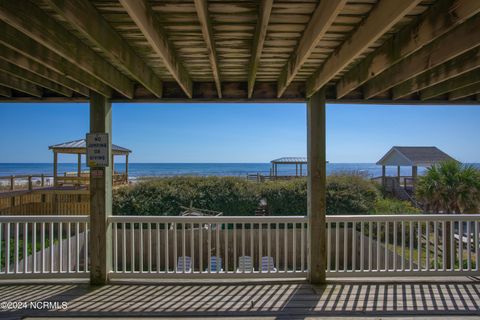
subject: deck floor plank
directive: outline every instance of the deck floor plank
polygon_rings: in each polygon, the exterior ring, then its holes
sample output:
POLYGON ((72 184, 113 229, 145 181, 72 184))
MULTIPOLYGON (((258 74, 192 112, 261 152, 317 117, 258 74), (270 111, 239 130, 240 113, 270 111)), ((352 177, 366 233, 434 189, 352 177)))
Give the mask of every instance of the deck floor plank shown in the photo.
POLYGON ((313 286, 304 283, 250 284, 193 284, 189 285, 161 284, 114 284, 101 287, 91 287, 85 284, 51 285, 32 284, 12 285, 0 285, 0 302, 31 301, 68 302, 67 310, 35 310, 31 309, 11 310, 0 310, 0 318, 19 319, 28 316, 38 317, 59 316, 106 317, 127 316, 138 317, 173 316, 178 317, 201 316, 205 318, 213 316, 234 317, 299 318, 328 316, 345 317, 396 317, 457 316, 480 317, 480 281, 473 279, 462 282, 435 282, 427 283, 405 282, 383 283, 375 282, 345 283, 333 283, 322 286, 313 286))

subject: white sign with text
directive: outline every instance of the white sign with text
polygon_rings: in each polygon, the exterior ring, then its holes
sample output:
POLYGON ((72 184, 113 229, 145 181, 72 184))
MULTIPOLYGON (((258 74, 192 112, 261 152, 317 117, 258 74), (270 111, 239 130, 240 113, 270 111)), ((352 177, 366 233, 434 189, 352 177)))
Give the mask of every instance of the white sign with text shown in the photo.
POLYGON ((107 167, 109 164, 109 155, 108 142, 109 140, 108 133, 90 133, 86 135, 86 147, 87 165, 90 167, 107 167))

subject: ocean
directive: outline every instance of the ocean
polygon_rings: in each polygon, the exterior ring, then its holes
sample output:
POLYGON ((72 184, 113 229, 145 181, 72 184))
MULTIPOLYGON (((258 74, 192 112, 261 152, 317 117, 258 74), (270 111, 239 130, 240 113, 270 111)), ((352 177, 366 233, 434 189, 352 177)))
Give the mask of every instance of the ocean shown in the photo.
MULTIPOLYGON (((270 163, 130 163, 129 170, 129 175, 133 179, 150 176, 156 176, 161 177, 187 175, 204 176, 244 176, 257 173, 268 175, 270 170, 270 163)), ((53 175, 53 165, 50 163, 0 163, 0 176, 39 174, 53 175)), ((381 176, 381 167, 373 163, 327 163, 327 175, 335 173, 348 173, 353 172, 361 174, 367 177, 381 176)), ((63 174, 63 172, 76 172, 77 168, 77 163, 60 163, 58 170, 59 174, 63 174)), ((295 175, 295 165, 279 165, 278 170, 280 175, 295 175)), ((115 170, 122 173, 125 169, 125 163, 115 163, 115 170)), ((397 175, 397 170, 395 167, 387 167, 387 175, 397 175)), ((401 175, 411 175, 411 169, 408 167, 401 167, 401 175)), ((423 173, 425 168, 419 168, 419 174, 423 173)), ((480 168, 480 164, 474 164, 476 167, 480 168)), ((306 169, 305 164, 303 172, 305 175, 306 169)), ((83 167, 82 170, 87 170, 87 167, 83 167)))

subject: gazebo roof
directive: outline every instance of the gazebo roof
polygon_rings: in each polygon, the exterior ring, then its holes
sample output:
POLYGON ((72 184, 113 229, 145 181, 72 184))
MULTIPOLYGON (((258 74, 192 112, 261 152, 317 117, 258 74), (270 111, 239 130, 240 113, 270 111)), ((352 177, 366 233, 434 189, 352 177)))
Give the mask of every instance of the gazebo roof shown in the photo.
POLYGON ((377 163, 377 165, 394 166, 412 166, 427 167, 442 161, 451 160, 456 160, 441 150, 434 146, 393 146, 377 163))
MULTIPOLYGON (((86 154, 86 139, 81 139, 79 140, 71 141, 49 146, 49 149, 56 151, 60 153, 79 154, 86 154)), ((113 154, 117 155, 121 155, 131 153, 132 151, 126 148, 118 146, 119 145, 112 144, 112 150, 113 154)))
POLYGON ((305 157, 283 157, 271 161, 271 163, 280 164, 307 164, 307 158, 305 157))

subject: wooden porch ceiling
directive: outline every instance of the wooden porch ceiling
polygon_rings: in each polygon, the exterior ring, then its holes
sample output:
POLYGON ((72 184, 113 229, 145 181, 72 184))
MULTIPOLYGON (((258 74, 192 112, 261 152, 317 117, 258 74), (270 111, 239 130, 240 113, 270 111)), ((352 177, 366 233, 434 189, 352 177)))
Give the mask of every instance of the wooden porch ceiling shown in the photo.
POLYGON ((282 0, 141 0, 137 1, 117 0, 0 0, 0 101, 86 101, 91 89, 116 101, 198 102, 207 101, 304 101, 324 86, 329 102, 348 103, 445 103, 478 104, 480 91, 480 0, 407 0, 389 1, 367 0, 302 1, 282 0))

